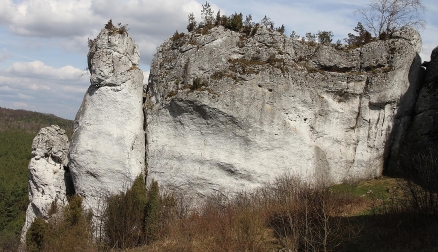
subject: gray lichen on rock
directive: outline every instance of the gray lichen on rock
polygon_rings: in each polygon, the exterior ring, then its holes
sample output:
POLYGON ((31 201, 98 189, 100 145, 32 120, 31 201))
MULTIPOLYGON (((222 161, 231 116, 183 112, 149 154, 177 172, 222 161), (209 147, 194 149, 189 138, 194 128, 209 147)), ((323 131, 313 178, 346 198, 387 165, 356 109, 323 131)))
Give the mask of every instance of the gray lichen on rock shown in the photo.
POLYGON ((140 60, 139 50, 137 44, 133 43, 127 32, 115 32, 110 29, 103 29, 96 39, 92 42, 88 55, 88 67, 91 74, 90 83, 96 87, 107 86, 120 86, 128 80, 130 79, 129 71, 136 70, 140 60))

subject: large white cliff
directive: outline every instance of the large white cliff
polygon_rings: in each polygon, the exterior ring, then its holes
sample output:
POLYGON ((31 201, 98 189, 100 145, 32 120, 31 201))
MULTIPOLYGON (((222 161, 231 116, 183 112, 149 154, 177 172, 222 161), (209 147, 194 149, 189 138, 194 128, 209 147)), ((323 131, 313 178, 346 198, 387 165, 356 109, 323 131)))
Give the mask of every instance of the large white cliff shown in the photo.
POLYGON ((82 197, 85 208, 91 209, 97 218, 104 207, 105 197, 128 189, 137 176, 143 176, 147 167, 147 180, 157 180, 162 187, 179 191, 195 197, 202 197, 212 193, 230 193, 255 188, 284 174, 294 175, 311 182, 337 183, 380 176, 384 167, 396 161, 403 138, 415 136, 407 131, 418 131, 432 117, 432 124, 427 131, 435 144, 436 90, 436 49, 421 90, 421 82, 424 72, 418 54, 421 48, 421 38, 417 32, 408 28, 395 32, 389 40, 379 40, 354 48, 329 46, 290 39, 261 25, 250 36, 216 27, 203 34, 193 32, 183 35, 175 35, 160 46, 153 60, 148 85, 143 87, 143 72, 137 67, 140 59, 138 47, 122 27, 113 27, 110 21, 95 39, 89 41, 88 65, 91 74, 90 85, 75 119, 73 136, 70 146, 63 130, 56 126, 42 129, 33 144, 33 157, 30 163, 29 197, 31 202, 23 232, 23 236, 35 217, 49 218, 49 210, 52 203, 66 204, 66 196, 71 175, 74 191, 82 197), (424 98, 417 101, 418 91, 424 98))
POLYGON ((161 185, 201 196, 219 191, 225 193, 254 188, 283 174, 292 174, 309 181, 320 179, 336 183, 380 176, 386 160, 391 152, 397 152, 398 144, 412 116, 403 110, 413 107, 421 75, 421 60, 418 55, 421 48, 421 38, 417 32, 409 28, 395 33, 391 39, 375 41, 357 48, 336 47, 294 40, 262 26, 253 34, 248 36, 218 27, 211 29, 207 34, 191 33, 181 36, 174 36, 160 45, 152 63, 145 107, 147 140, 147 157, 148 180, 155 179, 161 185))
POLYGON ((122 27, 114 27, 110 22, 94 40, 89 41, 90 49, 88 56, 88 63, 91 76, 90 80, 91 84, 86 93, 82 104, 75 119, 73 136, 69 150, 69 164, 76 193, 83 198, 83 203, 86 208, 92 209, 95 215, 99 215, 99 211, 103 209, 103 204, 105 197, 128 189, 137 176, 144 174, 145 161, 145 139, 143 125, 144 121, 143 110, 143 72, 137 67, 140 59, 138 47, 122 27))

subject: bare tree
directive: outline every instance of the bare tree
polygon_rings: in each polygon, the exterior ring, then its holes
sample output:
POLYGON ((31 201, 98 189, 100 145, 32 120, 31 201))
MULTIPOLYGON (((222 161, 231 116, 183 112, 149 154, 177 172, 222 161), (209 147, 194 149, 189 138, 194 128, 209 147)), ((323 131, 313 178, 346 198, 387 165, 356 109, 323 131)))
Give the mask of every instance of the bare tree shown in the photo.
POLYGON ((274 23, 270 18, 265 15, 263 19, 262 19, 260 23, 268 28, 273 29, 274 29, 274 23))
POLYGON ((411 26, 415 28, 424 28, 425 22, 421 15, 424 11, 424 7, 421 0, 372 0, 368 7, 359 9, 357 11, 363 18, 368 29, 377 37, 383 33, 390 34, 396 30, 406 26, 411 26))

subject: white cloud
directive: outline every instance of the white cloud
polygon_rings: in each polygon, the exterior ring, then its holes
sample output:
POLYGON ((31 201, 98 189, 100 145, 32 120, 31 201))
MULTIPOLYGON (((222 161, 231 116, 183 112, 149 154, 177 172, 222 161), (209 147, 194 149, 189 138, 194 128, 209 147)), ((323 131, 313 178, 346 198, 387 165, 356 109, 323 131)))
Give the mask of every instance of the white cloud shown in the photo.
POLYGON ((94 20, 92 11, 90 7, 91 2, 87 0, 64 0, 60 1, 52 0, 33 0, 23 1, 19 3, 15 3, 9 0, 2 0, 2 9, 0 13, 4 22, 8 23, 10 30, 17 34, 27 36, 50 37, 58 37, 82 35, 88 31, 83 28, 92 25, 94 20))
POLYGON ((13 54, 6 49, 8 48, 2 48, 2 50, 0 52, 0 62, 1 62, 12 57, 13 54))
POLYGON ((116 0, 24 0, 17 3, 10 0, 0 0, 0 24, 6 25, 13 34, 30 38, 24 47, 33 47, 36 51, 48 44, 49 39, 58 38, 58 42, 51 46, 60 47, 65 50, 78 52, 85 55, 87 51, 87 39, 96 37, 99 32, 110 19, 115 23, 128 24, 129 33, 140 46, 143 63, 149 65, 156 48, 176 31, 186 31, 187 15, 192 12, 200 17, 201 4, 194 0, 128 0, 124 1, 116 0), (40 39, 35 41, 35 37, 40 39))
POLYGON ((14 102, 13 104, 13 108, 26 108, 30 106, 26 103, 22 102, 14 102))
POLYGON ((18 93, 18 96, 22 99, 27 100, 31 100, 32 98, 32 96, 23 94, 22 93, 18 93))
POLYGON ((436 44, 428 43, 430 44, 423 44, 422 50, 420 54, 422 61, 430 61, 430 59, 431 53, 434 48, 438 46, 438 44, 434 43, 436 44))
POLYGON ((52 89, 50 87, 46 85, 42 85, 34 83, 33 83, 28 87, 31 89, 35 91, 40 90, 45 90, 47 91, 52 89))
MULTIPOLYGON (((88 76, 80 77, 86 65, 87 39, 96 37, 110 18, 115 23, 129 24, 129 33, 139 46, 141 57, 141 67, 144 72, 146 83, 149 75, 149 67, 157 47, 177 30, 181 32, 186 32, 188 14, 193 13, 199 23, 201 7, 205 0, 87 0, 0 0, 0 49, 0 106, 14 106, 13 102, 27 104, 29 108, 52 113, 72 119, 79 107, 86 89, 89 85, 88 76)), ((345 38, 361 19, 353 13, 359 7, 369 5, 369 0, 316 0, 310 1, 256 0, 240 1, 218 0, 210 3, 215 14, 219 8, 222 14, 230 15, 236 12, 245 15, 252 14, 254 22, 259 22, 265 14, 274 21, 276 26, 285 25, 287 35, 293 30, 303 37, 306 32, 316 33, 320 30, 332 31, 335 36, 334 40, 345 38)), ((426 30, 422 32, 423 44, 422 59, 428 60, 431 50, 438 44, 437 17, 435 13, 438 8, 434 0, 423 0, 426 7, 425 17, 428 23, 426 30)))
POLYGON ((47 81, 39 81, 42 80, 38 78, 34 78, 30 75, 26 77, 14 76, 5 76, 0 75, 0 88, 2 88, 15 91, 16 92, 23 90, 29 91, 30 90, 34 91, 39 90, 50 90, 50 87, 46 85, 47 81))
POLYGON ((47 65, 40 61, 35 61, 31 62, 14 62, 7 70, 0 72, 0 106, 18 108, 32 109, 38 111, 54 113, 72 119, 81 103, 83 95, 86 91, 89 85, 88 77, 80 78, 83 71, 77 68, 70 66, 66 66, 57 68, 47 65))
POLYGON ((131 0, 125 1, 109 0, 97 0, 93 1, 85 0, 25 0, 20 3, 15 3, 10 0, 0 0, 2 7, 0 10, 0 20, 7 24, 10 30, 14 33, 20 35, 34 37, 62 37, 67 38, 97 35, 97 33, 109 19, 113 19, 114 23, 128 24, 133 33, 153 37, 166 35, 176 27, 186 22, 188 13, 192 12, 199 13, 201 8, 201 4, 194 0, 163 0, 159 1, 153 0, 131 0))
POLYGON ((143 72, 144 77, 143 82, 143 84, 147 84, 148 82, 149 77, 150 73, 150 71, 146 71, 148 72, 143 72))
POLYGON ((42 61, 34 61, 32 62, 17 62, 12 65, 7 71, 7 72, 15 75, 30 76, 43 78, 62 79, 60 80, 67 79, 73 80, 78 78, 84 72, 77 68, 71 66, 67 66, 60 68, 54 68, 50 66, 45 65, 42 61))
POLYGON ((434 48, 438 46, 438 19, 437 17, 437 22, 433 24, 427 24, 426 28, 428 31, 427 33, 423 33, 422 37, 423 43, 422 51, 420 54, 422 60, 429 61, 430 59, 431 53, 434 48))
POLYGON ((13 90, 13 88, 12 90, 9 86, 5 85, 6 86, 0 86, 0 91, 3 93, 9 92, 13 90))

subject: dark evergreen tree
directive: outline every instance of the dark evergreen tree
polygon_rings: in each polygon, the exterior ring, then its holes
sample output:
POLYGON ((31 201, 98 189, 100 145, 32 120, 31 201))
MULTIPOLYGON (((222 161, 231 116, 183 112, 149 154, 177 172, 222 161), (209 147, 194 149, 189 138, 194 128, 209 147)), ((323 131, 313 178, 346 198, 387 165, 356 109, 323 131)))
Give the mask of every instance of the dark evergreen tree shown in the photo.
POLYGON ((160 206, 160 198, 158 182, 153 180, 151 185, 148 191, 147 201, 145 209, 145 230, 147 242, 148 244, 152 242, 157 239, 158 235, 159 224, 160 206))
POLYGON ((30 252, 34 252, 41 251, 43 250, 44 246, 45 235, 48 228, 48 223, 42 218, 37 216, 29 228, 26 235, 26 250, 30 252))
POLYGON ((188 17, 189 24, 187 25, 187 29, 189 32, 193 31, 196 27, 197 23, 196 21, 193 13, 190 13, 188 17))
POLYGON ((319 31, 317 35, 318 39, 318 42, 325 45, 330 45, 332 41, 332 37, 334 36, 332 32, 333 31, 319 31))

